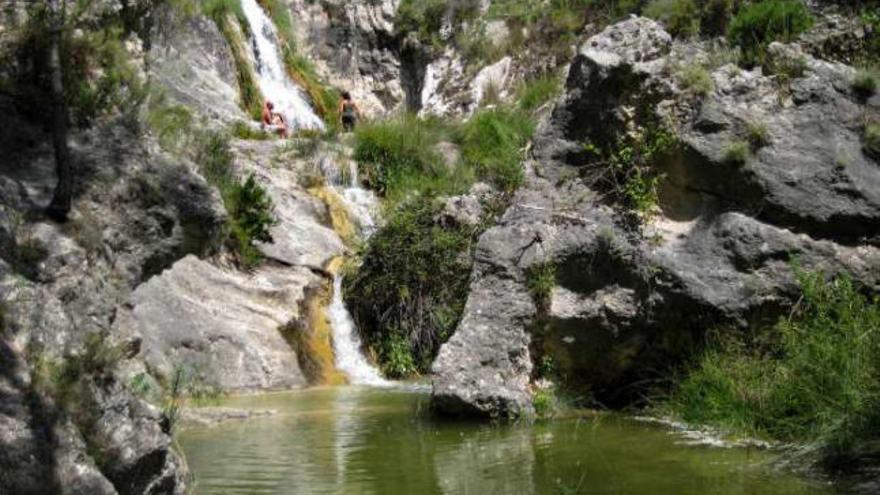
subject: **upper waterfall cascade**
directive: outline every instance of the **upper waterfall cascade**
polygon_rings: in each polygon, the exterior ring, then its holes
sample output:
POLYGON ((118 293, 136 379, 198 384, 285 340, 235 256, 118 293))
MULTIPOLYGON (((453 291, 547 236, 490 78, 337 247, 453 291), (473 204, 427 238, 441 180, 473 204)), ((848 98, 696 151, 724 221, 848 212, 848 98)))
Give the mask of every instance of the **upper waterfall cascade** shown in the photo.
POLYGON ((241 0, 242 9, 250 25, 254 38, 255 73, 262 95, 274 104, 276 111, 282 114, 292 129, 324 129, 324 123, 310 105, 302 89, 291 78, 283 65, 276 27, 257 2, 257 0, 241 0))

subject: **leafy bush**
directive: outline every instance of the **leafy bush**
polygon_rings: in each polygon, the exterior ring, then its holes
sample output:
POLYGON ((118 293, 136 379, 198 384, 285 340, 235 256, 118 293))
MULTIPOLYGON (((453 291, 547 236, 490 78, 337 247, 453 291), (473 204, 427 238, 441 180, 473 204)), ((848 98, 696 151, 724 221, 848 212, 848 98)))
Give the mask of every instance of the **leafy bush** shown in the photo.
POLYGON ((263 259, 255 244, 257 242, 272 242, 269 230, 276 222, 272 212, 273 206, 271 199, 263 187, 258 184, 252 173, 243 183, 237 181, 233 173, 233 163, 234 157, 229 147, 227 137, 219 133, 208 133, 200 138, 195 160, 199 165, 201 173, 208 181, 219 189, 228 215, 229 247, 236 253, 239 263, 245 268, 253 268, 263 259))
POLYGON ((724 162, 730 164, 744 164, 747 160, 750 154, 750 150, 749 143, 742 141, 736 141, 731 143, 725 148, 723 158, 724 162))
POLYGON ((681 85, 687 90, 689 90, 698 95, 703 96, 707 95, 715 89, 714 81, 706 68, 699 64, 695 63, 690 63, 681 68, 677 73, 677 77, 681 85))
POLYGON ((804 452, 827 467, 837 469, 853 467, 858 460, 877 454, 880 428, 880 300, 867 298, 846 276, 827 282, 821 273, 810 274, 798 273, 804 296, 791 317, 780 319, 769 335, 759 335, 751 339, 717 336, 663 403, 662 408, 688 422, 715 425, 731 433, 805 444, 804 452))
POLYGON ((813 25, 813 19, 805 5, 800 0, 765 0, 743 6, 732 20, 728 32, 728 37, 731 42, 741 48, 743 52, 743 61, 747 64, 752 65, 763 62, 767 45, 774 41, 790 41, 813 25))
POLYGON ((426 371, 440 346, 455 329, 465 304, 471 268, 470 253, 481 230, 466 226, 443 228, 433 221, 440 208, 431 198, 418 197, 400 205, 393 212, 386 225, 373 235, 369 244, 361 254, 362 263, 356 273, 348 273, 344 279, 346 302, 369 347, 377 354, 386 374, 397 377, 426 371))
POLYGON ((697 35, 700 30, 700 21, 699 12, 696 0, 653 0, 643 9, 643 14, 646 16, 662 22, 671 35, 678 37, 683 36, 685 37, 697 35))
POLYGON ((523 157, 522 149, 531 137, 535 127, 528 115, 522 112, 505 108, 497 108, 478 112, 461 126, 456 135, 456 142, 460 143, 462 156, 465 165, 473 169, 479 178, 489 181, 505 190, 513 190, 521 184, 523 179, 523 170, 521 164, 523 157))
POLYGON ((552 417, 557 411, 559 407, 558 400, 553 389, 541 389, 536 391, 532 399, 532 403, 536 416, 541 419, 546 419, 552 417))

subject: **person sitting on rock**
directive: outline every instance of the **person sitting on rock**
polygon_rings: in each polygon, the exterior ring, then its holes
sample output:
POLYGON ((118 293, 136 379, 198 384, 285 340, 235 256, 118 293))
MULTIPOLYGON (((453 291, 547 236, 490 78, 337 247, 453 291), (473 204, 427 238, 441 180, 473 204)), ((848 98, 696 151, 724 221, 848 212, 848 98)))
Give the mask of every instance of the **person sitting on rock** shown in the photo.
POLYGON ((267 130, 274 131, 278 133, 281 138, 288 138, 288 127, 282 115, 279 113, 274 112, 274 104, 270 101, 267 100, 263 106, 262 115, 262 127, 267 130))
POLYGON ((357 105, 353 100, 349 92, 343 92, 339 107, 339 111, 341 122, 345 131, 349 132, 353 131, 360 115, 360 111, 357 105))

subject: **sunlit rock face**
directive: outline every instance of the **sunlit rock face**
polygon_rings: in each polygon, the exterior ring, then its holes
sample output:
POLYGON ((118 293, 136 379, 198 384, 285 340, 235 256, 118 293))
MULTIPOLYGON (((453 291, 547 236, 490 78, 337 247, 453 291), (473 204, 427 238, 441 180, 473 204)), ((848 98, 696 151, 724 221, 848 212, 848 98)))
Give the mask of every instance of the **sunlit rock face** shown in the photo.
POLYGON ((782 88, 776 77, 727 65, 710 70, 711 90, 701 97, 683 87, 676 75, 676 66, 709 56, 700 44, 674 43, 655 21, 632 17, 587 40, 571 64, 565 92, 535 137, 527 187, 519 191, 498 225, 484 233, 479 244, 470 295, 461 325, 434 362, 434 403, 443 413, 501 416, 529 413, 532 363, 536 356, 550 356, 562 375, 606 404, 631 403, 638 395, 636 384, 666 366, 709 329, 773 322, 798 296, 790 260, 796 256, 803 268, 832 275, 847 272, 866 286, 876 288, 880 278, 880 165, 862 149, 864 115, 880 116, 879 97, 864 101, 850 89, 854 68, 806 56, 797 45, 771 45, 771 60, 804 59, 804 73, 782 88), (644 132, 648 122, 664 122, 680 143, 656 163, 664 176, 656 213, 635 227, 597 184, 604 168, 590 160, 587 142, 600 147, 616 143, 620 137, 644 132), (543 309, 529 295, 529 268, 547 263, 555 267, 555 284, 543 309), (749 125, 762 124, 767 140, 738 162, 727 157, 731 143, 747 139, 749 125))

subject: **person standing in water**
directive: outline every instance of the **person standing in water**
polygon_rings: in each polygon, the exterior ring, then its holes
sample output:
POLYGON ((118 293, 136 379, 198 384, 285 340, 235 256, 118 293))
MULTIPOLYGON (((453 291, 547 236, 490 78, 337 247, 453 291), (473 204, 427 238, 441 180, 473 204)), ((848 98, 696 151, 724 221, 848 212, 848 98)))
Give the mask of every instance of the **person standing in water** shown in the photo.
POLYGON ((282 115, 279 113, 274 112, 274 106, 272 102, 267 100, 264 104, 262 112, 262 124, 265 129, 276 131, 281 138, 288 138, 288 127, 282 115))
POLYGON ((349 91, 342 92, 342 99, 340 100, 339 111, 341 122, 345 131, 349 132, 353 131, 360 115, 360 111, 357 105, 353 100, 349 91))

